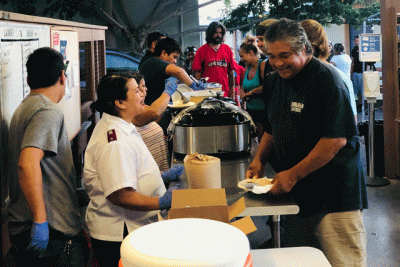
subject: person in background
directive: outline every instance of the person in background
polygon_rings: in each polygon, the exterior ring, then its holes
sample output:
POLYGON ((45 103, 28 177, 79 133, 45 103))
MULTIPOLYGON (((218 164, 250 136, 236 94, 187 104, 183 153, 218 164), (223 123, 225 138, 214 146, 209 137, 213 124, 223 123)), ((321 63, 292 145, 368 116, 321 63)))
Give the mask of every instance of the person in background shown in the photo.
POLYGON ((350 80, 350 74, 351 64, 352 60, 351 60, 350 56, 344 53, 344 46, 340 43, 336 43, 334 46, 334 55, 331 59, 330 63, 340 70, 345 73, 348 77, 350 80))
MULTIPOLYGON (((166 109, 172 94, 176 91, 177 85, 176 83, 168 83, 166 87, 170 86, 172 88, 167 88, 160 97, 160 98, 153 102, 151 106, 146 105, 143 113, 136 116, 132 121, 132 122, 136 127, 142 138, 156 162, 160 170, 164 171, 169 169, 168 150, 167 143, 162 128, 155 122, 162 114, 166 109)), ((139 73, 130 73, 137 83, 141 92, 146 96, 147 92, 147 89, 143 75, 139 73)))
POLYGON ((274 195, 287 194, 294 199, 300 208, 299 214, 287 218, 284 222, 285 236, 284 245, 289 247, 298 246, 312 246, 320 248, 333 266, 366 266, 366 236, 362 216, 362 210, 368 208, 365 175, 362 165, 358 132, 352 113, 350 101, 344 84, 340 76, 325 64, 313 57, 310 43, 304 30, 297 22, 283 18, 268 28, 265 37, 266 47, 271 65, 276 72, 270 75, 265 82, 270 90, 264 93, 268 99, 265 116, 264 129, 265 131, 256 154, 246 173, 246 178, 254 178, 263 177, 270 150, 273 146, 278 159, 273 166, 276 172, 270 194, 274 195))
POLYGON ((333 46, 334 45, 330 42, 328 46, 329 50, 329 55, 327 59, 325 60, 328 62, 330 62, 331 59, 334 55, 333 46))
POLYGON ((354 38, 355 45, 351 51, 351 58, 352 60, 350 73, 354 88, 354 92, 357 97, 357 111, 361 111, 363 104, 363 94, 364 96, 363 87, 363 65, 361 61, 359 59, 359 37, 357 34, 354 38))
POLYGON ((193 71, 192 70, 193 61, 197 50, 195 46, 190 46, 186 48, 184 55, 185 59, 184 64, 184 68, 188 75, 194 75, 193 71))
POLYGON ((247 37, 247 40, 240 46, 239 53, 241 59, 244 63, 246 67, 243 82, 241 87, 240 96, 245 102, 246 110, 252 118, 257 127, 257 133, 258 141, 261 140, 264 131, 263 130, 262 124, 264 113, 265 106, 264 102, 260 97, 262 92, 263 86, 263 76, 265 65, 265 61, 259 58, 259 51, 256 45, 256 39, 253 35, 253 37, 247 37))
POLYGON ((194 59, 192 67, 197 80, 208 77, 209 78, 207 82, 212 83, 212 82, 221 84, 224 92, 224 96, 235 99, 234 77, 233 73, 234 67, 234 62, 233 53, 230 47, 224 43, 226 30, 225 26, 218 22, 211 22, 206 31, 206 43, 198 49, 194 59))
POLYGON ((264 41, 264 35, 269 26, 276 22, 278 20, 274 19, 267 19, 258 24, 256 28, 257 47, 258 47, 267 60, 265 64, 265 66, 263 76, 264 78, 272 72, 274 71, 270 64, 268 59, 266 55, 267 55, 267 53, 264 41))
MULTIPOLYGON (((102 117, 95 127, 85 152, 84 187, 90 199, 86 213, 86 223, 90 233, 94 255, 100 266, 117 266, 120 259, 120 245, 127 234, 140 227, 158 220, 157 216, 158 210, 170 209, 173 188, 166 190, 163 179, 170 179, 181 174, 173 171, 162 175, 155 161, 132 122, 136 116, 145 112, 144 95, 133 77, 127 73, 112 73, 102 77, 97 89, 97 100, 94 104, 94 108, 102 113, 102 117)), ((165 93, 170 94, 169 90, 174 87, 167 84, 165 93)))
MULTIPOLYGON (((301 22, 301 25, 304 29, 311 44, 313 51, 313 55, 327 65, 327 67, 331 68, 331 65, 326 61, 329 51, 329 47, 327 50, 327 44, 328 40, 327 35, 323 27, 320 23, 312 19, 308 19, 301 22)), ((352 82, 349 76, 339 69, 337 67, 335 70, 339 73, 347 88, 350 100, 353 113, 356 122, 357 124, 357 112, 354 91, 352 82)))
POLYGON ((237 106, 240 107, 241 107, 240 98, 240 89, 243 82, 244 77, 245 73, 245 68, 234 60, 234 72, 235 90, 235 98, 234 100, 237 106))
POLYGON ((165 34, 158 31, 153 31, 147 35, 147 45, 148 49, 145 54, 141 59, 139 63, 139 68, 143 62, 148 59, 154 56, 154 50, 158 42, 162 39, 166 37, 166 35, 165 34))
POLYGON ((46 47, 37 49, 29 55, 26 63, 27 75, 27 82, 31 90, 29 94, 16 109, 11 119, 9 137, 10 150, 9 165, 9 201, 8 205, 10 241, 15 251, 16 266, 86 266, 88 248, 82 230, 78 200, 76 192, 77 176, 74 168, 72 154, 63 113, 56 104, 64 97, 66 82, 65 68, 62 54, 52 48, 46 47), (64 249, 69 249, 71 254, 65 259, 64 249))
MULTIPOLYGON (((160 97, 164 91, 165 87, 165 80, 171 77, 175 77, 175 80, 185 84, 194 90, 200 90, 205 89, 204 83, 200 82, 198 84, 192 80, 183 68, 177 66, 176 63, 181 53, 181 48, 178 42, 172 38, 166 37, 159 42, 155 48, 154 57, 150 58, 144 62, 142 64, 139 68, 140 73, 143 74, 148 89, 145 101, 146 105, 150 105, 160 97)), ((163 114, 161 118, 157 121, 163 129, 165 135, 167 135, 167 129, 171 120, 172 116, 168 109, 163 114)))

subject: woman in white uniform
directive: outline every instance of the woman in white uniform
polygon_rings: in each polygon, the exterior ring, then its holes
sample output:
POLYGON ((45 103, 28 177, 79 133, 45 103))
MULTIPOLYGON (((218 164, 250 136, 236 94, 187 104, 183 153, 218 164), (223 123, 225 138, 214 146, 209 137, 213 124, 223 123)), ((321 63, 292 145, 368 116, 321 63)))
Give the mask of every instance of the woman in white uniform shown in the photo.
POLYGON ((130 74, 114 73, 102 78, 97 89, 98 100, 94 103, 94 107, 103 114, 101 119, 97 124, 93 132, 85 153, 84 186, 90 198, 86 214, 86 222, 89 229, 93 249, 96 259, 101 267, 117 266, 120 258, 120 246, 125 236, 130 232, 144 225, 157 221, 157 210, 170 209, 172 190, 166 191, 160 171, 157 165, 132 122, 133 118, 145 111, 144 95, 139 89, 136 81, 130 74))

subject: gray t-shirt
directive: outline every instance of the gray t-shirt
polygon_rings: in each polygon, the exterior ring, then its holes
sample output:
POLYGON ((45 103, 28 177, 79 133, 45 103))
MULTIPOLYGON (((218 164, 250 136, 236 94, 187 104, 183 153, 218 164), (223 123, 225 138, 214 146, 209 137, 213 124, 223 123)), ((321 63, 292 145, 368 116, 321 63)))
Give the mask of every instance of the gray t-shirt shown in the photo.
POLYGON ((75 190, 77 181, 72 156, 71 148, 67 133, 62 111, 51 101, 44 95, 30 93, 18 107, 14 113, 10 124, 9 141, 10 148, 9 167, 9 193, 10 201, 8 210, 10 214, 10 234, 17 234, 30 225, 33 220, 32 214, 29 208, 18 181, 18 162, 20 153, 23 148, 30 147, 35 147, 44 151, 45 155, 40 164, 42 172, 43 187, 43 191, 48 223, 54 229, 60 231, 67 235, 72 236, 76 234, 81 230, 81 226, 78 201, 75 190))

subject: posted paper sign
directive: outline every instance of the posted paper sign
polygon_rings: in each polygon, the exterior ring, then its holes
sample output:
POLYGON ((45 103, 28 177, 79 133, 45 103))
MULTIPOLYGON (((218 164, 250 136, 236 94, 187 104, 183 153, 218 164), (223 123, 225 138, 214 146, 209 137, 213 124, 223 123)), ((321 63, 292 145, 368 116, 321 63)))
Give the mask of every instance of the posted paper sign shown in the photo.
POLYGON ((374 62, 381 61, 382 59, 381 53, 382 49, 382 38, 381 34, 361 34, 360 37, 360 41, 359 58, 361 62, 374 62))

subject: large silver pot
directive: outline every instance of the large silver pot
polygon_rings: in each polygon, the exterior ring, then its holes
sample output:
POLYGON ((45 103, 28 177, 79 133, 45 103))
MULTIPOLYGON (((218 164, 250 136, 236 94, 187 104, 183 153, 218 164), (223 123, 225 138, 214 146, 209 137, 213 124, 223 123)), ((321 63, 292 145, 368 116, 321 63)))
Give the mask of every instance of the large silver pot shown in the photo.
POLYGON ((207 98, 201 102, 184 110, 176 116, 172 122, 173 128, 173 151, 176 153, 187 154, 191 154, 196 152, 204 154, 226 153, 235 152, 242 152, 250 150, 252 134, 255 132, 255 126, 247 112, 232 104, 223 99, 207 98))

